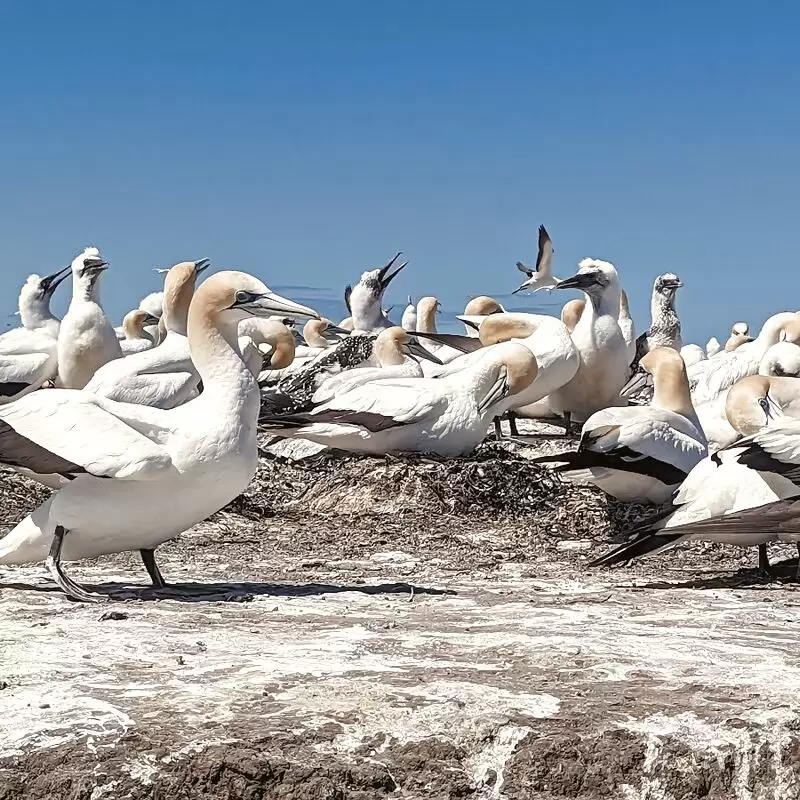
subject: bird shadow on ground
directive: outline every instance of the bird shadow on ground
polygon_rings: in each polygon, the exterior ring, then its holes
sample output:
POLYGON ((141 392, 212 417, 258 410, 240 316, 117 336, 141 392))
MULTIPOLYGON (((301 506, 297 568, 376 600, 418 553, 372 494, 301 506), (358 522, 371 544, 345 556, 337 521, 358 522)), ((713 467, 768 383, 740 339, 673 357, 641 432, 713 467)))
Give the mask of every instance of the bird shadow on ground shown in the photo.
MULTIPOLYGON (((216 602, 249 602, 260 596, 287 597, 306 597, 347 592, 356 592, 369 595, 406 595, 409 601, 417 595, 451 596, 457 594, 455 590, 415 585, 407 583, 359 584, 332 584, 318 583, 292 584, 249 582, 211 583, 171 583, 162 589, 126 583, 109 582, 101 584, 84 584, 84 588, 113 601, 136 600, 142 601, 167 600, 189 603, 216 602)), ((0 583, 0 589, 11 589, 25 591, 62 593, 56 585, 44 585, 17 583, 0 583)))
POLYGON ((735 589, 766 590, 780 588, 800 588, 796 575, 797 567, 797 559, 772 564, 772 574, 768 575, 757 569, 741 569, 734 573, 723 573, 705 577, 697 577, 687 580, 667 580, 653 581, 641 584, 637 582, 637 589, 735 589))

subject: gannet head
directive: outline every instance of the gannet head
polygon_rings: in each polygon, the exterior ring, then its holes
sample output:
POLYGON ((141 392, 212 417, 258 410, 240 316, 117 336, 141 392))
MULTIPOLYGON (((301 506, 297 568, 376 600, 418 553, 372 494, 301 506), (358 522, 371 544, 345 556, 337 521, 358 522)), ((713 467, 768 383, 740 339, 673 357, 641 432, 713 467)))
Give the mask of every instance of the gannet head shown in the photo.
POLYGON ((20 292, 20 303, 24 301, 29 302, 44 302, 48 303, 56 289, 71 273, 71 265, 57 272, 43 277, 36 274, 31 274, 27 279, 20 292))
POLYGON ((403 253, 399 252, 383 267, 368 271, 362 273, 359 283, 378 297, 382 296, 389 284, 400 272, 407 265, 407 261, 403 263, 393 271, 389 272, 399 257, 403 253))
MULTIPOLYGON (((664 383, 668 394, 676 392, 675 380, 679 382, 688 394, 688 381, 684 359, 678 351, 670 347, 655 347, 646 354, 640 361, 637 370, 620 392, 620 397, 628 397, 645 386, 652 388, 657 380, 664 383), (669 386, 662 376, 666 376, 672 374, 674 379, 669 386)), ((675 406, 672 410, 678 410, 683 397, 677 396, 666 398, 675 406)))
POLYGON ((538 365, 532 352, 526 346, 513 342, 506 342, 487 349, 484 359, 491 363, 487 375, 488 390, 478 402, 478 412, 482 416, 491 411, 492 407, 508 396, 513 396, 531 385, 538 375, 538 365))
POLYGON ((74 277, 80 279, 94 279, 108 267, 108 262, 101 257, 98 248, 94 247, 86 247, 83 252, 74 259, 71 263, 71 270, 74 277))
POLYGON ((441 360, 425 348, 401 326, 393 326, 380 332, 376 338, 373 351, 377 360, 382 367, 399 365, 403 363, 403 359, 406 355, 416 361, 421 359, 430 361, 437 364, 442 364, 441 360))
POLYGON ((745 322, 738 322, 733 324, 731 331, 731 336, 747 336, 749 333, 749 324, 745 322))
POLYGON ((441 313, 441 304, 436 297, 431 296, 427 296, 419 299, 417 306, 417 312, 419 317, 426 317, 441 313))
POLYGON ((478 337, 483 345, 488 346, 516 339, 525 339, 533 333, 535 327, 524 316, 516 314, 502 313, 489 315, 482 320, 479 327, 478 337))
POLYGON ((484 316, 497 313, 504 313, 504 308, 495 300, 488 296, 476 296, 469 301, 466 305, 463 314, 466 316, 476 316, 480 315, 484 316))
POLYGON ((296 336, 294 330, 278 319, 249 316, 238 324, 238 337, 247 337, 260 352, 262 345, 269 345, 269 369, 282 369, 289 366, 294 361, 296 346, 296 336))
POLYGON ((554 285, 556 289, 574 288, 582 290, 591 297, 599 297, 609 290, 619 291, 619 280, 617 271, 611 262, 587 258, 578 263, 579 268, 577 274, 554 285))
POLYGON ((790 341, 785 340, 769 347, 759 364, 758 374, 762 376, 789 377, 800 377, 800 346, 790 341))
POLYGON ((668 298, 673 297, 678 288, 681 288, 683 284, 675 274, 671 273, 666 273, 656 277, 654 284, 654 292, 668 298))
POLYGON ((733 385, 727 395, 725 405, 725 416, 732 427, 741 434, 747 436, 755 433, 773 420, 783 415, 782 410, 770 396, 771 381, 769 377, 757 375, 746 377, 733 385))
POLYGON ((144 328, 147 326, 157 326, 159 323, 159 318, 142 309, 136 309, 131 310, 124 316, 122 326, 127 339, 135 339, 148 338, 145 333, 144 328))

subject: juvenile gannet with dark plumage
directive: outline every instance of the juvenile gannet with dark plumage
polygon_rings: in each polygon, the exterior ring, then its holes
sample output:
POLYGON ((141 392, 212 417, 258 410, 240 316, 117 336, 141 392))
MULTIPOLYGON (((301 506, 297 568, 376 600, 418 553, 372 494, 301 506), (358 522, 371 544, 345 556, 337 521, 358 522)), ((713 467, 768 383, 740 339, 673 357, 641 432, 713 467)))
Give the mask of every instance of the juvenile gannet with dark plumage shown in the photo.
POLYGON ((636 341, 636 354, 633 361, 637 361, 652 348, 666 346, 678 350, 683 346, 680 321, 675 308, 676 291, 683 285, 674 273, 666 273, 655 278, 651 300, 651 326, 636 341))
POLYGON ((391 272, 390 271, 401 254, 399 251, 384 267, 364 272, 356 285, 345 289, 345 300, 353 321, 354 330, 361 332, 376 332, 393 325, 383 312, 382 305, 383 296, 390 283, 405 266, 408 262, 403 263, 391 272))
POLYGON ((71 264, 72 278, 72 298, 68 310, 61 323, 58 338, 58 385, 63 388, 83 388, 102 365, 122 357, 122 351, 113 327, 104 312, 99 299, 99 281, 102 274, 107 268, 107 262, 101 257, 97 248, 88 246, 71 264))
POLYGON ((426 452, 446 456, 463 455, 473 450, 482 439, 499 403, 530 385, 536 377, 536 361, 530 350, 514 341, 484 349, 481 359, 469 367, 442 378, 398 378, 370 381, 311 408, 307 413, 282 415, 262 411, 260 422, 269 432, 280 436, 305 438, 334 448, 377 454, 393 452, 426 452))
POLYGON ((527 276, 527 280, 520 285, 513 293, 528 291, 534 292, 544 289, 550 289, 555 287, 560 280, 552 275, 552 262, 554 251, 551 239, 544 226, 540 224, 538 235, 538 250, 536 263, 534 268, 528 267, 521 262, 516 263, 517 268, 527 276))
POLYGON ((550 394, 549 405, 557 414, 563 414, 569 420, 573 417, 583 421, 597 411, 613 406, 627 404, 618 396, 628 377, 627 346, 618 323, 620 296, 619 280, 616 269, 608 262, 586 258, 580 263, 577 275, 557 283, 556 288, 574 288, 584 291, 586 303, 585 308, 571 336, 580 360, 576 375, 567 383, 550 394))
POLYGON ((534 463, 561 462, 555 469, 574 481, 592 483, 623 502, 665 503, 695 465, 707 455, 707 442, 691 402, 685 365, 679 353, 672 348, 660 347, 652 350, 641 359, 638 372, 625 389, 634 392, 638 384, 649 377, 655 390, 650 406, 612 407, 593 414, 584 424, 578 450, 533 459, 534 463))
POLYGON ((0 335, 0 404, 13 401, 37 389, 57 376, 57 344, 60 321, 51 313, 50 302, 55 290, 71 271, 71 266, 47 276, 30 275, 21 289, 19 299, 19 313, 21 326, 0 335))
POLYGON ((0 540, 0 565, 46 562, 53 578, 67 595, 80 600, 106 599, 83 589, 66 575, 61 562, 138 549, 155 587, 165 584, 154 559, 154 549, 226 505, 243 491, 253 477, 257 464, 257 421, 260 398, 257 383, 239 355, 237 325, 245 315, 290 312, 300 315, 314 315, 313 311, 273 294, 260 280, 240 272, 221 272, 208 279, 198 290, 190 305, 187 330, 192 359, 202 377, 204 390, 192 403, 167 411, 105 400, 85 391, 55 390, 35 393, 0 409, 0 462, 40 473, 65 476, 67 483, 0 540))

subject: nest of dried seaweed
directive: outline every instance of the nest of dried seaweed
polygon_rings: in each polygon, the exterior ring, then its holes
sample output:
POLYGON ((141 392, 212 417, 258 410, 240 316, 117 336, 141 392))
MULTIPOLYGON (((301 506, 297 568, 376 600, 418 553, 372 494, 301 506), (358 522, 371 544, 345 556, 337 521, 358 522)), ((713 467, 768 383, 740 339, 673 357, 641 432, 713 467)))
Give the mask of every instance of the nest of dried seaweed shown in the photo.
POLYGON ((51 493, 49 489, 11 470, 1 470, 0 475, 0 536, 6 530, 14 526, 23 518, 45 500, 51 493))

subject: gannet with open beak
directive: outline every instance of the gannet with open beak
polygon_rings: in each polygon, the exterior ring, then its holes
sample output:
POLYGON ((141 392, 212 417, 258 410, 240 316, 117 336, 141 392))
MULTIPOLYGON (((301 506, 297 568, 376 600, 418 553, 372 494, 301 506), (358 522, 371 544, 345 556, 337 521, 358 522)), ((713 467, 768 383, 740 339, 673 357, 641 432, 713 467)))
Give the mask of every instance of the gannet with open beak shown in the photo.
POLYGON ((21 289, 19 299, 19 313, 22 326, 0 335, 0 404, 11 402, 35 390, 57 376, 57 342, 60 323, 50 310, 50 301, 57 287, 70 273, 72 268, 68 267, 49 276, 30 275, 21 289))
POLYGON ((142 309, 137 308, 127 313, 123 320, 123 328, 125 332, 125 339, 119 341, 124 356, 150 349, 155 345, 154 336, 145 329, 148 327, 157 329, 159 318, 142 309))
POLYGON ((726 342, 724 348, 725 352, 734 352, 739 346, 753 340, 749 336, 749 325, 745 322, 737 322, 732 327, 730 336, 726 342))
POLYGON ((345 289, 345 300, 352 317, 355 330, 361 332, 378 332, 384 328, 391 327, 393 323, 383 314, 382 303, 383 296, 390 283, 409 262, 404 262, 394 270, 390 271, 401 254, 399 251, 384 267, 364 272, 356 285, 345 289))
POLYGON ((686 479, 673 500, 671 513, 631 531, 635 538, 603 555, 591 565, 609 566, 663 551, 685 541, 711 541, 746 547, 759 546, 759 568, 768 572, 770 567, 765 544, 774 541, 798 542, 800 531, 797 521, 799 506, 795 499, 800 492, 800 420, 788 419, 774 426, 768 427, 699 462, 686 479))
POLYGON ((675 308, 676 291, 683 285, 674 273, 666 273, 655 278, 651 300, 651 326, 636 341, 636 355, 634 361, 637 361, 652 348, 665 346, 680 350, 683 345, 681 334, 680 321, 675 308))
POLYGON ((245 315, 284 313, 312 316, 314 311, 273 294, 260 280, 241 272, 221 272, 208 279, 198 290, 189 308, 188 335, 192 359, 202 377, 204 390, 192 403, 167 411, 105 400, 85 391, 56 390, 34 393, 0 410, 0 462, 41 473, 65 476, 67 483, 0 540, 0 565, 46 562, 54 579, 69 596, 82 600, 104 599, 85 590, 65 575, 61 562, 138 549, 155 586, 164 586, 154 559, 154 548, 225 506, 243 491, 253 477, 257 464, 257 420, 260 398, 257 383, 242 360, 238 348, 237 325, 245 315))
POLYGON ((571 336, 580 358, 578 369, 573 379, 550 395, 549 404, 556 413, 563 414, 568 421, 573 416, 583 421, 595 412, 612 406, 625 405, 619 394, 628 377, 627 346, 618 323, 620 298, 620 289, 617 271, 612 264, 601 260, 585 259, 580 262, 577 275, 555 284, 558 289, 573 288, 582 290, 585 294, 586 306, 571 336))
POLYGON ((545 456, 533 459, 534 463, 561 462, 555 469, 572 480, 592 483, 623 502, 665 503, 695 465, 708 454, 706 439, 691 402, 685 365, 680 355, 672 348, 660 347, 652 350, 641 359, 637 373, 622 392, 636 391, 640 382, 650 379, 655 390, 650 406, 612 407, 593 414, 585 423, 577 451, 545 456))
POLYGON ((532 270, 521 262, 516 263, 517 268, 522 272, 527 275, 527 279, 512 294, 527 291, 535 292, 543 289, 550 289, 555 287, 560 280, 552 275, 552 262, 554 251, 551 239, 544 226, 540 224, 538 232, 538 252, 535 266, 532 270))
POLYGON ((167 332, 163 341, 156 347, 107 364, 98 371, 86 387, 88 391, 115 401, 145 405, 161 409, 170 409, 180 405, 197 394, 200 375, 191 358, 187 334, 188 314, 197 276, 211 265, 208 259, 178 263, 168 271, 165 281, 163 318, 167 332))
POLYGON ((484 349, 482 358, 469 367, 442 378, 421 378, 376 380, 350 390, 302 414, 278 415, 263 412, 259 421, 270 432, 280 436, 305 438, 328 446, 358 452, 381 454, 393 452, 424 452, 447 456, 457 456, 471 452, 482 440, 499 403, 530 385, 536 377, 536 361, 529 349, 514 341, 484 349))
POLYGON ((63 388, 83 388, 102 365, 122 357, 122 351, 113 327, 104 312, 99 299, 99 279, 108 266, 96 247, 88 247, 71 263, 72 279, 72 300, 60 326, 58 340, 58 385, 63 388))

